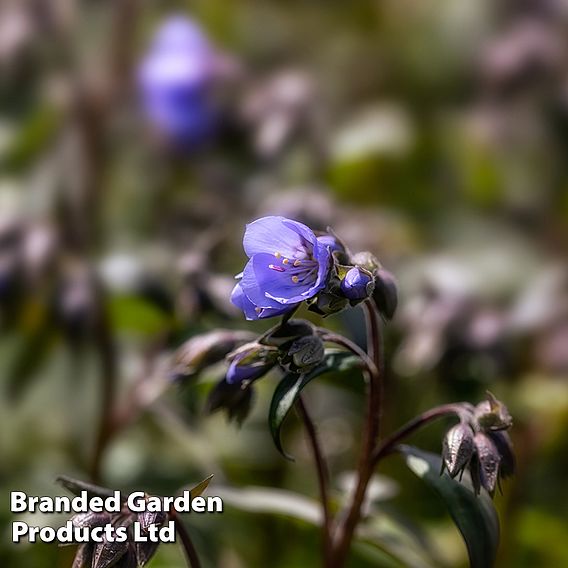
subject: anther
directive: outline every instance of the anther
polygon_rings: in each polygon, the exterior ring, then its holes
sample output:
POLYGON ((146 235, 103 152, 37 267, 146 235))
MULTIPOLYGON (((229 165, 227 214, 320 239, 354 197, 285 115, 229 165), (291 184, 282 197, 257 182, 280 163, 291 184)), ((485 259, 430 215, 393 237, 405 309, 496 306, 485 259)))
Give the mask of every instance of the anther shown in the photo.
POLYGON ((276 252, 275 254, 274 252, 274 256, 277 258, 280 258, 282 256, 280 252, 276 252))
POLYGON ((290 262, 288 258, 284 258, 282 262, 282 263, 286 265, 290 263, 288 262, 290 262))
POLYGON ((298 259, 294 261, 294 266, 297 267, 301 265, 301 260, 298 259))
POLYGON ((292 280, 294 283, 298 283, 299 281, 299 277, 295 275, 293 277, 292 275, 292 280))

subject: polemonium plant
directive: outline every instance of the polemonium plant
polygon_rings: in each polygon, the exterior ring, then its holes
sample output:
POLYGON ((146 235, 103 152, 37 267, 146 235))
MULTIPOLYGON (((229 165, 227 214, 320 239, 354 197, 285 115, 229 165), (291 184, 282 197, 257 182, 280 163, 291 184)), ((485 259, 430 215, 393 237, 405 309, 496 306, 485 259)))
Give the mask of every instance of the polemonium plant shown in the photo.
POLYGON ((172 16, 163 23, 157 31, 149 49, 140 65, 138 72, 138 81, 142 106, 147 121, 152 127, 169 145, 178 150, 192 149, 203 144, 213 133, 215 122, 215 114, 211 97, 211 89, 215 73, 215 53, 202 29, 192 20, 183 16, 172 16))
MULTIPOLYGON (((283 375, 275 390, 269 412, 269 427, 276 447, 286 457, 280 438, 281 427, 290 410, 295 407, 304 423, 316 466, 322 509, 322 557, 325 568, 341 568, 347 565, 350 550, 360 524, 366 521, 365 503, 371 478, 381 461, 394 453, 401 454, 412 471, 433 487, 444 501, 467 544, 471 565, 479 568, 493 565, 498 541, 498 521, 491 500, 500 481, 514 472, 515 464, 511 442, 507 432, 513 422, 506 407, 491 394, 476 406, 466 402, 446 404, 427 410, 391 434, 383 433, 380 419, 384 404, 382 335, 384 323, 393 318, 398 302, 396 280, 370 252, 353 253, 330 229, 326 234, 318 234, 302 223, 279 216, 259 218, 246 226, 243 243, 248 260, 232 292, 232 301, 249 320, 281 317, 279 323, 252 341, 242 341, 231 350, 225 349, 228 368, 225 378, 211 391, 209 410, 225 409, 230 418, 243 421, 252 407, 254 383, 277 368, 283 375), (343 507, 334 502, 329 491, 329 469, 314 425, 302 396, 302 389, 316 378, 330 371, 364 374, 367 391, 366 412, 354 489, 343 507), (292 316, 302 306, 325 317, 359 305, 365 313, 367 334, 366 351, 346 337, 292 316), (401 443, 417 430, 434 420, 454 415, 459 421, 444 435, 442 457, 401 443)), ((183 355, 183 348, 177 360, 177 375, 183 376, 184 360, 189 371, 192 365, 183 355)), ((224 354, 217 350, 218 362, 224 354)))

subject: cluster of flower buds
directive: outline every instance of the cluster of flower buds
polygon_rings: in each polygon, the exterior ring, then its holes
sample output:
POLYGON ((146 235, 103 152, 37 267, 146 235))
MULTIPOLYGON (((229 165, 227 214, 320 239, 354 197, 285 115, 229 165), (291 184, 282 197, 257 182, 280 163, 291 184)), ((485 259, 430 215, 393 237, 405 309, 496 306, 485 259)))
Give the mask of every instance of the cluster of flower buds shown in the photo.
POLYGON ((251 334, 232 330, 219 330, 192 338, 181 347, 175 357, 172 375, 177 379, 195 378, 207 368, 225 359, 228 363, 228 368, 224 377, 210 392, 207 406, 209 413, 224 409, 229 418, 241 423, 248 414, 254 398, 252 384, 278 366, 282 371, 303 374, 308 373, 323 361, 325 353, 324 344, 313 325, 306 321, 292 319, 274 327, 261 336, 251 341, 251 334))
POLYGON ((315 328, 306 320, 290 320, 273 328, 256 340, 242 346, 227 356, 229 367, 224 380, 217 384, 210 395, 208 407, 210 411, 225 409, 230 419, 235 419, 240 423, 247 416, 252 405, 254 393, 250 386, 257 380, 263 377, 274 368, 278 367, 287 372, 302 374, 308 373, 323 361, 325 353, 323 341, 317 334, 315 328))
POLYGON ((489 392, 488 399, 481 402, 475 407, 465 406, 460 414, 461 421, 446 433, 443 443, 443 458, 442 469, 446 469, 451 477, 462 476, 465 470, 469 469, 474 490, 478 495, 482 486, 492 497, 501 480, 511 476, 515 469, 515 459, 510 438, 507 431, 512 426, 512 420, 507 408, 489 392))
MULTIPOLYGON (((159 528, 165 524, 168 518, 167 513, 160 511, 154 512, 146 510, 139 513, 132 513, 124 503, 120 511, 115 513, 104 512, 96 513, 91 511, 76 514, 70 519, 73 526, 78 529, 92 529, 100 527, 112 526, 115 530, 119 527, 126 531, 128 538, 124 540, 103 538, 101 542, 84 542, 78 546, 72 568, 136 568, 146 566, 155 554, 160 544, 149 539, 145 542, 135 542, 132 531, 134 522, 138 522, 142 532, 147 534, 152 526, 159 528)), ((114 493, 109 489, 95 486, 67 477, 61 477, 58 481, 74 494, 78 495, 84 490, 90 495, 105 498, 114 493)))
POLYGON ((396 310, 398 302, 398 294, 396 282, 392 274, 383 268, 375 256, 368 252, 351 253, 338 237, 329 230, 329 234, 317 238, 329 243, 332 260, 332 265, 326 287, 318 295, 310 305, 309 309, 324 316, 336 313, 349 305, 354 306, 367 299, 372 299, 383 317, 387 320, 391 320, 396 310))

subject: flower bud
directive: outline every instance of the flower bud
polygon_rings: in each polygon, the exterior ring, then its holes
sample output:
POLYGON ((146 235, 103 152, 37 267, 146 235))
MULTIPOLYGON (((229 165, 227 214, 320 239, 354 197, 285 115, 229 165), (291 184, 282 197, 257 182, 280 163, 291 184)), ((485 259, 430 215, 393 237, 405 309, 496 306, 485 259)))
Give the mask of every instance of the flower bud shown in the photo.
POLYGON ((490 495, 494 495, 498 477, 501 458, 498 449, 491 439, 487 435, 482 432, 477 432, 474 437, 474 441, 478 463, 479 480, 481 484, 487 491, 490 495))
POLYGON ((167 515, 164 511, 144 511, 139 513, 137 517, 140 524, 141 529, 145 532, 147 532, 151 525, 155 525, 162 526, 165 521, 166 521, 167 515))
POLYGON ((363 268, 371 273, 375 273, 379 268, 380 264, 376 257, 371 253, 367 251, 357 253, 351 257, 351 264, 356 265, 363 268))
POLYGON ((175 356, 173 374, 174 378, 182 378, 186 379, 196 376, 207 367, 221 361, 230 353, 240 346, 254 338, 254 334, 248 332, 222 329, 196 336, 185 342, 178 350, 175 356))
POLYGON ((262 345, 256 342, 246 344, 230 355, 230 365, 226 375, 226 381, 230 384, 241 383, 245 381, 251 382, 261 377, 271 370, 277 362, 278 350, 274 348, 262 345))
POLYGON ((135 544, 135 552, 133 568, 146 566, 150 561, 157 551, 158 547, 160 543, 148 541, 149 542, 139 542, 135 544))
POLYGON ((252 387, 239 384, 229 384, 226 380, 222 380, 213 388, 209 395, 207 403, 207 412, 211 414, 220 410, 225 410, 229 420, 235 420, 239 425, 245 420, 251 410, 254 397, 254 392, 252 387))
POLYGON ((91 560, 92 558, 94 547, 90 542, 86 544, 81 544, 77 550, 73 561, 72 568, 91 568, 92 564, 91 560))
POLYGON ((309 310, 314 312, 324 317, 330 315, 336 314, 348 306, 348 300, 344 297, 339 295, 335 292, 325 290, 318 295, 313 303, 310 303, 309 310))
POLYGON ((126 541, 120 542, 118 540, 110 541, 105 540, 95 545, 92 562, 92 568, 108 568, 118 563, 121 558, 127 553, 130 544, 126 541))
POLYGON ((267 345, 275 347, 281 347, 292 342, 297 338, 306 336, 313 335, 314 329, 312 325, 308 321, 293 319, 271 330, 263 337, 258 341, 264 345, 267 345))
POLYGON ((94 527, 103 526, 111 522, 111 518, 109 514, 104 512, 102 513, 95 513, 89 510, 89 512, 77 514, 70 519, 74 527, 80 527, 78 528, 87 527, 94 527))
POLYGON ((447 432, 443 442, 443 462, 448 471, 449 475, 453 478, 459 473, 463 473, 463 471, 470 461, 474 451, 474 439, 473 432, 470 426, 464 423, 459 423, 447 432))
POLYGON ((290 364, 290 370, 296 372, 308 372, 320 363, 324 359, 325 351, 323 342, 317 335, 309 335, 311 336, 302 337, 294 341, 290 347, 286 356, 282 358, 282 364, 290 364))
POLYGON ((386 320, 392 320, 398 304, 398 292, 395 278, 391 273, 381 268, 375 272, 375 285, 373 293, 373 299, 379 311, 386 320))
POLYGON ((511 440, 508 433, 504 431, 487 432, 488 437, 493 441, 500 455, 501 460, 499 473, 500 477, 504 479, 514 474, 516 467, 516 461, 511 440))
POLYGON ((341 283, 341 290, 345 297, 352 301, 360 301, 370 296, 374 288, 374 283, 371 274, 365 270, 358 267, 352 267, 347 273, 341 283))
POLYGON ((488 399, 479 403, 475 408, 474 416, 481 429, 488 431, 494 431, 505 430, 511 427, 512 423, 512 418, 504 404, 499 401, 489 392, 487 391, 488 399))

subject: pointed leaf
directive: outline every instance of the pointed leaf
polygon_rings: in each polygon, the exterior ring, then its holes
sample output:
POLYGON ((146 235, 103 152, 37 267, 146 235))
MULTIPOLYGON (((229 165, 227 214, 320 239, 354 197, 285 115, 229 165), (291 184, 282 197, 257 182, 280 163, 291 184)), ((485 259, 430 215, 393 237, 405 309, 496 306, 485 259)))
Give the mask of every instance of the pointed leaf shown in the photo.
POLYGON ((485 492, 477 496, 468 488, 445 473, 440 475, 442 459, 437 455, 409 446, 401 446, 400 450, 404 454, 408 467, 419 477, 435 490, 445 503, 451 516, 464 539, 468 552, 471 568, 489 568, 494 565, 499 541, 499 520, 491 499, 485 492))
POLYGON ((190 490, 191 499, 195 499, 196 497, 200 496, 205 492, 211 481, 214 475, 211 475, 199 483, 190 490))
POLYGON ((290 373, 283 378, 275 390, 271 403, 269 414, 269 425, 272 437, 278 451, 286 458, 292 460, 292 458, 284 452, 281 442, 281 428, 285 419, 304 387, 315 378, 332 371, 344 371, 362 366, 360 359, 350 353, 342 351, 331 350, 326 352, 326 357, 317 367, 307 374, 301 375, 290 373))

